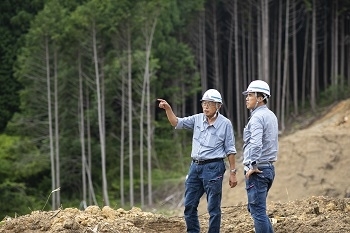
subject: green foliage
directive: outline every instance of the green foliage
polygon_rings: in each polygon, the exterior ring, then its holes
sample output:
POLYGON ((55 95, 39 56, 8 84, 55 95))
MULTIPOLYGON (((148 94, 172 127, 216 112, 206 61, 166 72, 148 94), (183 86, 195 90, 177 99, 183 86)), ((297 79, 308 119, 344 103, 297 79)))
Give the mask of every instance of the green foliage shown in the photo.
POLYGON ((40 155, 38 151, 28 139, 4 135, 0 135, 0 199, 2 204, 0 206, 0 218, 8 215, 28 213, 31 209, 35 209, 39 208, 43 201, 40 198, 47 188, 42 189, 41 185, 44 180, 42 177, 48 169, 48 162, 47 158, 40 155))
POLYGON ((0 132, 3 132, 8 122, 12 117, 14 113, 18 111, 20 102, 18 92, 22 88, 18 81, 14 77, 13 72, 14 74, 13 68, 17 53, 17 52, 23 43, 23 34, 27 31, 31 21, 36 13, 43 7, 43 0, 23 0, 14 4, 11 1, 6 0, 1 1, 0 28, 0 58, 1 62, 0 73, 0 132))
POLYGON ((20 214, 29 212, 28 208, 32 207, 32 203, 31 202, 30 197, 27 196, 25 192, 25 187, 22 183, 18 183, 7 181, 0 183, 0 196, 2 204, 1 203, 0 210, 0 217, 2 220, 5 216, 10 215, 20 214))
POLYGON ((320 97, 318 102, 320 106, 324 106, 332 104, 335 101, 337 101, 348 98, 350 97, 350 85, 347 84, 345 78, 343 77, 338 77, 338 85, 331 85, 326 89, 324 91, 320 93, 320 97))
POLYGON ((155 169, 152 171, 153 179, 153 185, 157 188, 155 189, 160 188, 171 181, 177 182, 180 178, 182 178, 186 176, 186 172, 179 172, 179 170, 173 169, 171 167, 167 167, 163 169, 155 169))
MULTIPOLYGON (((12 101, 20 101, 20 111, 14 115, 7 129, 8 133, 27 137, 20 142, 9 142, 9 150, 0 157, 5 193, 12 193, 17 187, 27 194, 31 208, 41 209, 51 190, 50 183, 48 105, 48 87, 51 91, 51 100, 54 101, 54 77, 58 78, 58 103, 59 143, 62 202, 77 206, 81 197, 81 147, 79 121, 79 75, 83 76, 84 102, 84 114, 90 118, 92 162, 92 175, 97 198, 101 201, 101 165, 95 77, 96 73, 93 57, 93 42, 97 45, 98 72, 103 73, 105 92, 105 125, 108 180, 112 195, 117 203, 120 189, 119 182, 120 125, 121 103, 122 79, 126 74, 129 50, 126 46, 130 32, 131 43, 134 115, 133 119, 134 151, 134 180, 135 194, 140 190, 139 138, 140 130, 138 126, 141 118, 137 114, 146 103, 141 104, 141 97, 146 61, 146 46, 152 44, 149 62, 152 100, 158 96, 166 97, 175 95, 180 91, 178 83, 183 84, 185 93, 175 100, 181 104, 185 98, 199 91, 199 79, 191 49, 181 39, 181 35, 185 31, 184 26, 196 16, 195 12, 202 10, 203 1, 156 0, 152 1, 142 0, 85 0, 67 1, 67 0, 35 1, 35 9, 43 9, 33 15, 25 9, 12 17, 14 24, 20 24, 27 20, 27 24, 24 46, 15 54, 11 54, 12 58, 17 57, 15 78, 23 88, 18 94, 9 89, 18 99, 8 96, 2 100, 8 104, 12 101), (151 42, 152 25, 157 25, 151 42), (47 86, 48 77, 52 85, 47 86)), ((166 121, 157 123, 152 157, 154 184, 158 188, 166 180, 183 176, 188 164, 190 145, 184 143, 190 136, 185 132, 175 132, 166 121), (177 160, 172 159, 180 155, 177 160)), ((125 196, 129 190, 129 179, 125 176, 125 196)), ((29 204, 18 202, 26 208, 29 204)), ((6 211, 11 212, 10 202, 6 211)), ((156 104, 152 101, 152 112, 156 104)), ((53 114, 54 103, 50 107, 53 114)), ((4 111, 0 116, 7 117, 4 111)), ((125 150, 129 143, 126 139, 125 150)), ((8 89, 13 87, 4 84, 8 89)))
POLYGON ((0 182, 5 179, 9 179, 13 181, 20 180, 34 175, 40 172, 45 169, 48 164, 48 161, 40 155, 37 149, 26 139, 21 139, 15 136, 0 135, 0 161, 1 159, 0 168, 0 182))

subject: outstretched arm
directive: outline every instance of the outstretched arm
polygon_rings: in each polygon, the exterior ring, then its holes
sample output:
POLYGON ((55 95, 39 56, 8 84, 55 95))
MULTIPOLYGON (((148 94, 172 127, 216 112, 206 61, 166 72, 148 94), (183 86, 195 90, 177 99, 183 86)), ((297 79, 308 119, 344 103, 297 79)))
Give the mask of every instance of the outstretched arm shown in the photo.
POLYGON ((171 106, 163 99, 158 99, 156 100, 160 101, 159 106, 159 108, 161 108, 165 110, 167 117, 171 125, 174 127, 177 125, 178 121, 177 117, 176 116, 172 110, 171 106))

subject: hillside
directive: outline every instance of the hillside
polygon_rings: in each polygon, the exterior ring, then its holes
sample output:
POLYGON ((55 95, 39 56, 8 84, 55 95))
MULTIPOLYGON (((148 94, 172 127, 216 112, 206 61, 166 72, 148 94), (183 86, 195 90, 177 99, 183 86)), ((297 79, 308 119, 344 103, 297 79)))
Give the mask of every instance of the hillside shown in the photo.
MULTIPOLYGON (((341 233, 350 232, 350 199, 344 197, 349 197, 350 191, 350 184, 348 180, 350 173, 348 166, 350 159, 350 99, 341 102, 330 108, 314 122, 307 127, 285 136, 280 137, 280 145, 279 159, 276 165, 276 178, 268 198, 268 211, 276 233, 317 233, 322 232, 341 233)), ((90 206, 84 212, 73 208, 69 208, 49 212, 35 211, 28 215, 13 218, 9 217, 4 219, 0 225, 0 233, 5 232, 12 233, 51 232, 75 233, 86 232, 150 233, 155 232, 173 233, 185 232, 185 224, 181 214, 171 217, 142 211, 136 207, 129 211, 107 207, 101 209, 96 206, 90 206)), ((222 209, 223 213, 222 232, 234 232, 241 233, 254 232, 251 218, 246 209, 246 196, 244 186, 243 167, 238 163, 238 171, 239 185, 231 190, 228 185, 227 176, 224 184, 222 209)), ((206 212, 206 205, 204 197, 199 209, 202 232, 206 232, 208 216, 206 212)))
MULTIPOLYGON (((348 179, 350 172, 348 166, 350 162, 350 99, 340 102, 324 111, 326 112, 307 127, 285 136, 281 136, 279 142, 279 156, 278 160, 275 164, 276 172, 276 178, 268 197, 268 201, 283 202, 306 198, 312 196, 327 196, 339 198, 350 197, 350 183, 348 179)), ((229 206, 244 203, 246 202, 246 195, 244 187, 244 179, 243 174, 238 174, 239 180, 238 186, 231 190, 228 185, 228 180, 224 186, 224 195, 223 206, 229 206)), ((243 171, 243 166, 238 164, 239 171, 243 171)), ((242 153, 238 150, 238 161, 242 153)), ((205 208, 201 206, 200 210, 205 212, 205 208)), ((311 119, 304 119, 308 122, 311 119)), ((203 202, 202 205, 207 204, 203 202)))

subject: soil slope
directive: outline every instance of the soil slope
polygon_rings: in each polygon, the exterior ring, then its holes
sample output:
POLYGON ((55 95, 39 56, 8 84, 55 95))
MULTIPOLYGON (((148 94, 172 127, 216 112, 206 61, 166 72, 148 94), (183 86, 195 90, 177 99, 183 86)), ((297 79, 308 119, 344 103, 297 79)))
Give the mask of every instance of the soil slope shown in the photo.
MULTIPOLYGON (((332 107, 321 117, 307 127, 292 134, 280 137, 279 144, 280 149, 278 162, 276 162, 276 178, 268 198, 268 212, 276 233, 317 233, 321 232, 340 233, 350 232, 350 198, 345 198, 350 196, 349 168, 350 160, 350 99, 341 102, 332 107)), ((96 206, 90 206, 84 212, 74 208, 68 208, 49 212, 35 211, 28 215, 13 218, 8 216, 0 224, 0 233, 4 232, 9 233, 55 232, 68 233, 88 232, 149 233, 155 232, 174 233, 185 232, 185 224, 181 213, 177 216, 166 216, 143 211, 137 207, 128 211, 106 207, 101 209, 96 206)), ((237 187, 230 189, 228 183, 226 174, 223 193, 222 224, 221 232, 226 233, 230 232, 245 233, 254 232, 252 220, 246 208, 246 199, 242 164, 237 163, 239 170, 238 175, 239 183, 237 187)), ((207 232, 208 215, 206 211, 205 196, 198 209, 202 232, 207 232)), ((237 161, 241 155, 239 150, 237 161)))
MULTIPOLYGON (((279 143, 279 155, 278 160, 275 164, 276 172, 276 177, 273 185, 269 193, 268 201, 283 202, 306 198, 313 196, 327 196, 339 198, 350 197, 350 183, 348 178, 350 175, 349 163, 350 165, 350 99, 340 102, 329 108, 316 120, 307 127, 285 136, 280 136, 279 143)), ((239 185, 231 190, 228 185, 228 181, 224 184, 223 197, 223 206, 229 206, 239 204, 246 203, 246 197, 242 164, 237 164, 238 169, 242 172, 238 176, 239 185)), ((237 160, 241 162, 242 151, 238 149, 237 160)), ((205 212, 205 199, 199 210, 205 212)), ((304 122, 310 122, 315 117, 310 117, 310 119, 304 119, 304 122)), ((226 174, 226 179, 228 178, 228 174, 226 174)))

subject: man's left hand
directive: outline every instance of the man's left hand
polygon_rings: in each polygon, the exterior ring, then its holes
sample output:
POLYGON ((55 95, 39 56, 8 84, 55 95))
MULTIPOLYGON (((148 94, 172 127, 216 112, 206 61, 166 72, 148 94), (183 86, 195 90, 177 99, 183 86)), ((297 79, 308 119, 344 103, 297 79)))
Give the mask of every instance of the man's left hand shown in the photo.
POLYGON ((229 184, 231 188, 235 187, 237 185, 237 181, 236 174, 230 174, 229 180, 229 184))

